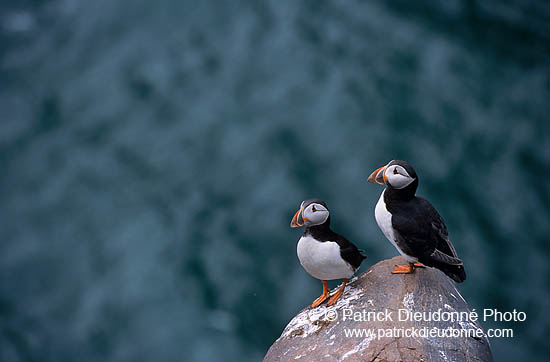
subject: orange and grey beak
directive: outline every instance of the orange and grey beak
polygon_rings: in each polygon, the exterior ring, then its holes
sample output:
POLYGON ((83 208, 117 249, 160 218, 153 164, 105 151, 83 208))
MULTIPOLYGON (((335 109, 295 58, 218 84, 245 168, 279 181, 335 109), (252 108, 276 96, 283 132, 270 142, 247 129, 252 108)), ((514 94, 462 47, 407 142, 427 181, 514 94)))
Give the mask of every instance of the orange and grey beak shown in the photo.
POLYGON ((295 214, 292 219, 291 224, 290 222, 290 227, 293 228, 304 226, 303 210, 301 207, 295 214))
POLYGON ((382 167, 381 167, 376 170, 373 172, 371 174, 368 178, 368 182, 377 183, 375 184, 385 185, 386 180, 387 182, 387 178, 385 175, 385 171, 387 167, 387 165, 382 167))

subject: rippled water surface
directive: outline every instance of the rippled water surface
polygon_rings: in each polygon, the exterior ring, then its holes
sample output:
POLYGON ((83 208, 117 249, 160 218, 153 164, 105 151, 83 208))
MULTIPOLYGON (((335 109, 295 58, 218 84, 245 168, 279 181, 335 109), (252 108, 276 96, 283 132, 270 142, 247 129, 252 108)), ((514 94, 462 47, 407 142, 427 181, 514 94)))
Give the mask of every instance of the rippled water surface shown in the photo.
POLYGON ((369 172, 395 158, 410 160, 420 177, 419 194, 431 200, 445 219, 453 241, 466 266, 469 280, 458 286, 473 309, 525 310, 529 319, 523 323, 483 323, 483 327, 514 327, 513 340, 491 340, 496 361, 541 360, 549 354, 550 310, 549 226, 550 214, 550 5, 537 1, 452 1, 440 2, 378 1, 125 1, 25 1, 0 4, 0 361, 258 361, 294 315, 318 295, 322 284, 305 274, 294 254, 299 231, 287 227, 301 200, 313 196, 324 198, 332 210, 334 228, 367 251, 363 269, 396 253, 374 222, 374 206, 382 189, 365 182, 369 172))

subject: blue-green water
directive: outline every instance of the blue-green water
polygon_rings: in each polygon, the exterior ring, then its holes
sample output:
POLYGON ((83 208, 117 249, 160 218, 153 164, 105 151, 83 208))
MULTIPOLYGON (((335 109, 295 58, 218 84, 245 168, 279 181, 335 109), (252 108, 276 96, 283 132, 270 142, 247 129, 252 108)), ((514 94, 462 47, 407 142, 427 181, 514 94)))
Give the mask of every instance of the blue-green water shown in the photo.
POLYGON ((294 253, 299 231, 289 229, 289 221, 302 199, 314 196, 324 198, 332 209, 334 228, 368 252, 363 269, 397 253, 376 227, 372 210, 382 189, 365 182, 369 172, 396 157, 411 161, 420 176, 420 194, 431 200, 444 217, 459 255, 464 259, 469 279, 458 287, 472 307, 525 310, 529 319, 522 323, 483 323, 483 327, 513 327, 515 338, 491 340, 496 361, 542 361, 550 351, 550 255, 548 249, 550 230, 550 6, 546 1, 452 1, 440 2, 376 1, 75 1, 27 1, 0 4, 0 361, 258 361, 293 315, 319 294, 321 285, 302 270, 294 253))

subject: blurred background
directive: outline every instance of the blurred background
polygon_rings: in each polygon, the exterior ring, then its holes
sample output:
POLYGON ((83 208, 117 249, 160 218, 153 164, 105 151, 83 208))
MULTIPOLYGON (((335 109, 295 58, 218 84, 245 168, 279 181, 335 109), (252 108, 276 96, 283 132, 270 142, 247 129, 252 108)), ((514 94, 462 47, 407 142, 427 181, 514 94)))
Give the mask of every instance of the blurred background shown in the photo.
POLYGON ((322 197, 332 210, 334 228, 367 251, 362 270, 397 253, 376 226, 373 209, 383 188, 365 182, 369 172, 395 158, 411 161, 420 177, 419 195, 429 198, 445 219, 453 241, 466 266, 469 279, 458 287, 472 308, 526 311, 526 323, 483 323, 483 328, 514 327, 514 339, 491 339, 495 361, 543 361, 550 351, 547 337, 550 333, 550 182, 550 3, 541 1, 456 0, 452 1, 237 1, 23 0, 0 2, 0 361, 259 361, 290 319, 319 294, 322 286, 302 269, 294 252, 301 231, 289 229, 290 219, 305 197, 322 197))

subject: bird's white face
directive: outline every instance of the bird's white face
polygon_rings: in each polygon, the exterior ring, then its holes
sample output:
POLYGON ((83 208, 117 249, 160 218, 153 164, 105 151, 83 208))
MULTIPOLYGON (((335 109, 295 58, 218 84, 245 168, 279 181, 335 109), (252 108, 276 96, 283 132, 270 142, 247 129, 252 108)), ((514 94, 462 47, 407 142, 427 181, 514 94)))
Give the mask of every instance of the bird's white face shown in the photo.
POLYGON ((387 184, 396 189, 402 189, 406 187, 414 181, 414 178, 410 176, 403 166, 397 165, 386 166, 383 177, 387 184))
POLYGON ((327 219, 329 215, 327 208, 320 204, 314 203, 310 203, 307 207, 303 208, 302 217, 306 226, 311 226, 323 224, 327 219))
POLYGON ((329 216, 329 211, 324 205, 314 202, 306 205, 304 200, 301 205, 299 210, 295 214, 291 222, 291 227, 312 226, 323 224, 327 220, 329 216))
POLYGON ((379 168, 370 174, 368 181, 374 183, 382 185, 386 185, 392 188, 397 189, 402 189, 406 187, 412 183, 416 178, 410 175, 404 167, 398 164, 392 164, 393 160, 385 166, 379 168))

